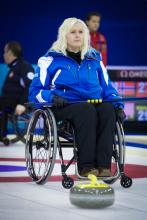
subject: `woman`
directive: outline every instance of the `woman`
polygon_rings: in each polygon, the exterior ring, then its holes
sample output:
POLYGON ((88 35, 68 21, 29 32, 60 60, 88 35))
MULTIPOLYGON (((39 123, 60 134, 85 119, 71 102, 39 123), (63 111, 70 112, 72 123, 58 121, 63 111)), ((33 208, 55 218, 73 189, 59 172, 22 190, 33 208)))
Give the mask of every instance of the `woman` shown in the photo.
MULTIPOLYGON (((97 176, 110 176, 110 172, 115 121, 115 113, 113 104, 107 102, 99 105, 88 104, 80 101, 85 101, 89 99, 98 99, 100 98, 105 99, 118 97, 117 91, 112 87, 106 70, 101 60, 100 54, 94 49, 90 47, 90 40, 88 28, 82 20, 75 18, 67 18, 59 28, 58 39, 53 44, 51 48, 46 55, 40 58, 38 62, 38 67, 34 78, 30 88, 29 98, 31 102, 49 102, 53 103, 53 109, 56 120, 62 120, 67 119, 71 121, 74 126, 79 155, 78 162, 78 169, 81 176, 86 176, 91 173, 97 176), (79 101, 74 104, 70 104, 70 102, 75 102, 79 101)), ((117 103, 114 108, 123 108, 123 103, 117 103)))

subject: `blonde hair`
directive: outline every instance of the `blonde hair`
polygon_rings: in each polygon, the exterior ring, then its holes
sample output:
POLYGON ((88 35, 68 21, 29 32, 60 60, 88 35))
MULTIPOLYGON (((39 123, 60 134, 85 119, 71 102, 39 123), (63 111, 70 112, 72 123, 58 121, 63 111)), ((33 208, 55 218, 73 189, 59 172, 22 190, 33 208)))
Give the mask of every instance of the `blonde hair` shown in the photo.
POLYGON ((90 47, 90 38, 89 31, 85 23, 81 20, 74 17, 73 18, 69 18, 65 19, 63 23, 61 25, 58 30, 58 35, 57 39, 52 45, 50 49, 50 50, 54 50, 60 52, 61 52, 65 55, 67 55, 66 51, 67 47, 67 43, 66 36, 74 25, 78 22, 82 24, 84 29, 84 37, 83 44, 81 48, 81 57, 83 60, 85 53, 86 55, 87 51, 90 47))

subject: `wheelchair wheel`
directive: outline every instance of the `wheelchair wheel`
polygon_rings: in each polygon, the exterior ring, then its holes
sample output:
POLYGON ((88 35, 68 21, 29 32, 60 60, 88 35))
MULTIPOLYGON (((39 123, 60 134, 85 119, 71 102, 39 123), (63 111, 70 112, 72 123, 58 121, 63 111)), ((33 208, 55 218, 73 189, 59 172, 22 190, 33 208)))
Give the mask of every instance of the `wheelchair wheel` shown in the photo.
POLYGON ((120 184, 121 182, 121 186, 125 187, 123 188, 128 188, 132 186, 132 179, 129 177, 125 175, 122 175, 121 177, 120 184))
POLYGON ((57 132, 55 119, 50 109, 43 110, 39 109, 34 112, 28 127, 26 141, 26 163, 27 169, 29 174, 32 178, 37 184, 43 184, 47 182, 49 175, 50 177, 55 163, 57 147, 57 132))
POLYGON ((113 153, 113 158, 112 156, 113 162, 113 169, 116 175, 119 171, 120 175, 123 171, 124 172, 125 155, 125 144, 124 139, 125 141, 124 133, 122 125, 118 122, 116 122, 116 126, 114 138, 113 153))
POLYGON ((74 184, 74 180, 70 177, 68 176, 64 176, 62 182, 62 186, 67 189, 68 189, 72 188, 74 184))
POLYGON ((118 122, 116 122, 115 132, 113 144, 113 153, 112 157, 111 170, 112 176, 114 176, 114 178, 105 180, 103 181, 108 184, 113 184, 121 175, 121 174, 124 170, 125 151, 124 134, 122 125, 118 122))
POLYGON ((20 140, 21 141, 24 143, 26 143, 26 136, 28 125, 32 116, 32 113, 25 113, 21 115, 13 115, 11 120, 12 120, 13 127, 14 129, 14 133, 16 134, 16 138, 15 136, 12 140, 11 138, 11 143, 14 143, 20 140))
POLYGON ((118 121, 116 124, 116 136, 117 136, 116 140, 118 144, 118 156, 119 162, 118 160, 119 164, 120 164, 124 165, 125 161, 125 142, 124 131, 122 125, 122 123, 121 125, 118 121))

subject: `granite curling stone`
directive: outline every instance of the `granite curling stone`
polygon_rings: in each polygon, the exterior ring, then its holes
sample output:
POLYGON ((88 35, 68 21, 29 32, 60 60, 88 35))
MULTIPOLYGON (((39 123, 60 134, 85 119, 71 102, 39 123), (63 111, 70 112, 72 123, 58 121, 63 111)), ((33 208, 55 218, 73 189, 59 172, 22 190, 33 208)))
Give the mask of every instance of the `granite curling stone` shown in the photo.
POLYGON ((84 184, 80 184, 82 183, 76 185, 70 189, 70 203, 81 208, 104 208, 110 206, 114 203, 115 197, 113 188, 112 188, 107 184, 99 182, 97 180, 96 176, 90 174, 88 177, 91 181, 91 183, 84 184))

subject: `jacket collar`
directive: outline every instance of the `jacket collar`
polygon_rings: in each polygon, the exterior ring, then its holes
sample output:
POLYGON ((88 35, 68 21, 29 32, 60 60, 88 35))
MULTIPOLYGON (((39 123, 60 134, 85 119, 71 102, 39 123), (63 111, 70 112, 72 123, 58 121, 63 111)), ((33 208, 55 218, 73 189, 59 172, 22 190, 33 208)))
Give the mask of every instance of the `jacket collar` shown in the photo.
POLYGON ((23 58, 17 58, 14 60, 9 64, 8 63, 9 68, 11 68, 17 65, 17 63, 23 61, 23 58))
MULTIPOLYGON (((99 52, 93 48, 90 48, 85 55, 84 59, 93 60, 101 60, 101 56, 99 52)), ((61 57, 59 56, 64 57, 66 56, 62 53, 63 52, 53 50, 48 51, 45 55, 46 56, 61 57)))

